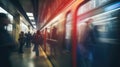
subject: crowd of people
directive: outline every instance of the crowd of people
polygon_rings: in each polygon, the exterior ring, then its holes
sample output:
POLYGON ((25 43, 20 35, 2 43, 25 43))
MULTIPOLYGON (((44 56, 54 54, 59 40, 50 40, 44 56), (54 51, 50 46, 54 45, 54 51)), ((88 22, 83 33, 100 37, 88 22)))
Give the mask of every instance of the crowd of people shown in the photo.
POLYGON ((8 25, 9 24, 11 23, 9 17, 8 18, 7 14, 3 13, 0 13, 0 53, 2 53, 0 56, 0 63, 1 67, 12 67, 11 64, 10 59, 10 55, 11 57, 12 52, 16 51, 17 45, 19 45, 19 50, 17 51, 21 54, 25 53, 24 52, 23 50, 24 46, 28 48, 32 46, 33 43, 34 47, 33 51, 35 51, 37 57, 38 55, 39 57, 39 46, 43 44, 43 37, 40 31, 38 29, 37 32, 32 35, 31 34, 30 32, 26 33, 26 34, 22 31, 19 33, 21 34, 17 33, 19 34, 19 38, 18 39, 19 43, 16 42, 9 33, 7 29, 6 28, 8 25))
POLYGON ((32 35, 30 32, 26 33, 25 33, 22 31, 20 32, 18 42, 19 40, 19 51, 18 52, 22 54, 23 53, 24 53, 23 49, 25 45, 26 48, 30 48, 32 45, 33 43, 34 46, 33 51, 35 51, 37 57, 38 55, 39 57, 39 46, 43 44, 43 37, 40 31, 38 30, 37 32, 32 35))

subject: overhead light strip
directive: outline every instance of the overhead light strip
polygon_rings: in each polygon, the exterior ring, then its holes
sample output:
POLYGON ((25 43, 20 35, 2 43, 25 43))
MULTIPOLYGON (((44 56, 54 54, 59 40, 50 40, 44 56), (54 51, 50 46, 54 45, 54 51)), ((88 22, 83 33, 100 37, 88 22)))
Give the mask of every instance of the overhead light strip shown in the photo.
POLYGON ((31 13, 27 12, 26 14, 30 17, 31 15, 33 18, 33 13, 31 13))

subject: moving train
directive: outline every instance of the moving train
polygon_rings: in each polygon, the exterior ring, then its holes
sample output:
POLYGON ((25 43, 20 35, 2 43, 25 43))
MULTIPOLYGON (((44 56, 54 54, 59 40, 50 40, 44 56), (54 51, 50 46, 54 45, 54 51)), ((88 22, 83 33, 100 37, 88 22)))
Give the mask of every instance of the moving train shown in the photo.
POLYGON ((54 17, 49 20, 47 24, 43 25, 45 26, 41 28, 41 32, 43 33, 44 37, 44 44, 42 48, 44 49, 47 55, 55 67, 120 67, 120 52, 119 54, 120 46, 119 44, 120 40, 120 1, 118 0, 74 0, 62 10, 54 17))

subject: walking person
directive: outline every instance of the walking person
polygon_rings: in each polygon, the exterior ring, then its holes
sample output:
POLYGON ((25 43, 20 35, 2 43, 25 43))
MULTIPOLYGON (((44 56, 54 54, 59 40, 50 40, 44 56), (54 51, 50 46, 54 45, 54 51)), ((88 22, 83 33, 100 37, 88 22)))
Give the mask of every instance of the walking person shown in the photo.
POLYGON ((42 45, 43 39, 41 34, 39 30, 34 34, 34 36, 32 41, 34 45, 33 51, 35 51, 37 57, 38 55, 39 57, 39 45, 42 45))
POLYGON ((80 28, 78 36, 80 38, 78 38, 77 53, 77 66, 80 67, 94 67, 92 66, 93 62, 93 51, 92 53, 95 38, 93 34, 93 29, 92 25, 93 19, 89 19, 83 23, 81 23, 79 28, 80 28))

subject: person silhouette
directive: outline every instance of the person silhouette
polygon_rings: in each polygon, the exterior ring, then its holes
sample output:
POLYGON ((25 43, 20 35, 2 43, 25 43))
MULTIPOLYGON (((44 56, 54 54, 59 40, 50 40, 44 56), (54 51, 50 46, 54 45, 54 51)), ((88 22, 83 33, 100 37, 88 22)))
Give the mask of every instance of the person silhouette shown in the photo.
POLYGON ((33 51, 35 51, 37 57, 38 55, 39 57, 39 52, 40 54, 39 50, 39 46, 42 45, 43 41, 42 35, 40 31, 41 30, 36 30, 38 31, 34 34, 33 39, 34 47, 33 51))
POLYGON ((31 35, 30 30, 26 35, 26 45, 27 49, 29 47, 31 47, 31 35))
POLYGON ((23 49, 25 42, 25 35, 23 31, 21 31, 19 35, 19 39, 18 40, 20 45, 19 48, 19 53, 24 53, 23 50, 23 49))

